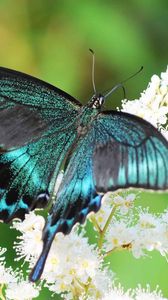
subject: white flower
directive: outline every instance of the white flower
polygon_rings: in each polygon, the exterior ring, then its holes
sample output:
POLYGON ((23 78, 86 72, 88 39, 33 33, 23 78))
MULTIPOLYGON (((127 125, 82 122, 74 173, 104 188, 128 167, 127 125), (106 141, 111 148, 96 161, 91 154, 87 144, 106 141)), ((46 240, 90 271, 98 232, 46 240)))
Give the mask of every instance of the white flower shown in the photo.
POLYGON ((142 229, 145 228, 155 228, 158 224, 159 226, 159 221, 157 217, 155 215, 145 211, 146 212, 140 211, 138 224, 142 229))
POLYGON ((0 261, 4 261, 5 259, 6 258, 2 255, 8 250, 5 248, 1 248, 0 246, 0 261))
MULTIPOLYGON (((166 72, 163 72, 161 73, 162 85, 163 83, 166 87, 168 84, 168 65, 167 68, 166 72)), ((166 91, 165 94, 167 93, 166 91)))
POLYGON ((120 213, 123 214, 127 214, 130 208, 133 208, 135 197, 136 199, 136 195, 133 193, 126 194, 126 193, 124 194, 123 192, 122 196, 120 195, 115 196, 113 200, 114 205, 118 206, 120 210, 120 213))
POLYGON ((12 269, 13 268, 6 268, 4 264, 0 263, 0 285, 3 284, 1 285, 5 284, 9 284, 11 282, 16 282, 16 279, 15 274, 12 269))
POLYGON ((122 216, 122 219, 120 214, 116 214, 113 218, 111 222, 105 235, 104 249, 106 253, 118 248, 119 249, 123 248, 128 250, 132 252, 133 256, 136 258, 146 255, 147 251, 151 251, 155 250, 159 251, 161 255, 167 258, 168 250, 168 214, 167 210, 163 215, 158 215, 150 214, 147 209, 143 210, 139 208, 136 208, 128 213, 127 215, 122 216))
POLYGON ((153 75, 149 84, 146 90, 142 93, 140 98, 133 101, 123 100, 122 103, 122 111, 137 115, 145 119, 153 124, 154 126, 159 128, 167 122, 168 106, 168 67, 165 73, 161 73, 161 77, 160 79, 157 75, 153 75))
MULTIPOLYGON (((29 300, 33 299, 39 295, 39 288, 36 287, 32 284, 23 280, 23 275, 17 268, 14 272, 11 267, 7 268, 5 265, 5 259, 3 256, 3 261, 1 258, 0 265, 0 297, 2 297, 7 300, 11 299, 16 300, 29 300)), ((0 248, 0 255, 2 255, 6 252, 6 248, 0 248)))
POLYGON ((165 300, 168 298, 164 298, 161 291, 160 291, 158 287, 157 286, 155 291, 151 291, 150 287, 148 284, 146 288, 142 288, 140 285, 139 287, 135 289, 134 294, 134 299, 137 300, 165 300))
POLYGON ((110 225, 105 237, 106 240, 104 244, 105 248, 105 249, 107 252, 112 250, 116 248, 125 247, 129 246, 135 238, 135 235, 136 233, 133 227, 129 227, 128 224, 123 221, 118 221, 116 220, 110 225))
POLYGON ((102 200, 102 205, 100 209, 96 214, 90 215, 90 219, 93 223, 94 226, 94 221, 95 219, 98 225, 98 228, 94 227, 97 230, 99 227, 102 230, 104 227, 107 221, 113 207, 114 209, 114 206, 117 210, 117 213, 123 215, 127 214, 130 209, 133 208, 136 195, 135 193, 129 193, 126 191, 122 192, 117 192, 115 193, 109 192, 105 194, 102 200))
MULTIPOLYGON (((113 287, 105 296, 100 299, 102 300, 167 300, 167 298, 164 298, 161 291, 160 291, 158 287, 156 287, 156 290, 152 291, 151 290, 149 285, 148 284, 146 288, 141 288, 143 287, 139 286, 135 289, 124 292, 123 288, 121 286, 117 287, 113 287)), ((91 300, 90 297, 89 300, 91 300)))
POLYGON ((35 298, 39 296, 39 291, 37 287, 31 283, 26 281, 20 281, 22 282, 9 283, 6 290, 6 299, 17 300, 30 300, 35 298))
POLYGON ((6 248, 1 248, 0 246, 0 257, 1 255, 0 259, 0 285, 5 285, 11 282, 16 282, 17 278, 16 280, 17 272, 14 272, 11 267, 7 268, 5 265, 5 258, 6 257, 2 256, 6 251, 6 248))
POLYGON ((160 252, 161 255, 165 256, 168 252, 168 237, 167 230, 168 222, 166 223, 162 221, 162 216, 157 216, 153 214, 153 215, 148 212, 144 211, 144 212, 139 210, 139 218, 136 225, 135 226, 136 233, 136 237, 132 243, 132 251, 133 255, 137 258, 145 254, 144 252, 145 250, 150 251, 156 250, 160 252))
POLYGON ((131 291, 129 290, 126 292, 124 292, 124 289, 120 286, 116 287, 114 287, 100 300, 134 300, 134 299, 131 294, 131 291))
MULTIPOLYGON (((42 276, 42 279, 46 281, 46 286, 53 292, 57 293, 70 292, 74 285, 80 296, 84 289, 83 286, 88 284, 90 281, 90 289, 101 292, 100 280, 96 279, 102 277, 106 278, 102 270, 102 259, 94 245, 89 245, 88 240, 84 235, 84 231, 78 234, 76 227, 67 237, 61 233, 58 233, 55 237, 52 244, 45 266, 42 276)), ((14 227, 21 231, 22 235, 19 239, 15 248, 19 257, 25 257, 25 260, 29 262, 31 268, 33 264, 34 264, 38 253, 41 247, 41 243, 40 239, 44 222, 43 217, 37 216, 33 213, 27 215, 24 223, 15 223, 14 227), (31 221, 32 225, 30 226, 31 221)))
POLYGON ((22 234, 23 235, 17 238, 21 241, 15 242, 15 246, 14 247, 19 255, 20 260, 23 256, 24 257, 26 261, 31 261, 31 258, 38 259, 36 258, 40 255, 42 248, 42 241, 41 239, 42 235, 42 231, 45 222, 43 217, 35 214, 34 212, 30 212, 29 214, 26 214, 25 219, 23 222, 18 221, 14 221, 13 224, 13 228, 19 230, 22 234))

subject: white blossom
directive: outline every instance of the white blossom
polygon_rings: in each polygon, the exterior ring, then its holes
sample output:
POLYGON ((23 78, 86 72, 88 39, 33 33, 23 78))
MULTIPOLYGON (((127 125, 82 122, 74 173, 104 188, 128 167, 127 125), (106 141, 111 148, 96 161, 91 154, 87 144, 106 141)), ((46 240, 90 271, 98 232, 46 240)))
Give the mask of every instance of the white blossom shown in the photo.
MULTIPOLYGON (((55 293, 71 293, 72 288, 75 286, 76 292, 80 295, 84 290, 84 286, 88 286, 88 290, 92 290, 96 293, 101 294, 104 289, 105 285, 107 287, 109 278, 102 269, 102 258, 96 249, 94 245, 89 245, 88 240, 84 235, 84 231, 78 234, 76 227, 68 236, 64 236, 61 232, 57 234, 54 239, 45 265, 44 271, 42 275, 42 279, 45 280, 45 284, 49 289, 51 291, 55 293), (101 286, 99 278, 104 279, 101 286), (101 288, 102 284, 103 288, 101 288)), ((43 217, 37 216, 33 212, 26 216, 25 221, 21 222, 15 222, 14 227, 21 231, 22 235, 15 246, 18 257, 25 257, 25 260, 29 262, 31 268, 37 258, 37 253, 40 250, 42 241, 38 238, 42 235, 42 230, 44 223, 43 217), (35 241, 37 242, 36 247, 35 246, 35 241)))
POLYGON ((122 102, 122 111, 134 114, 145 119, 154 125, 155 127, 162 128, 162 132, 166 135, 167 135, 165 130, 163 129, 163 125, 165 125, 167 121, 168 107, 168 67, 166 71, 167 72, 161 73, 161 78, 158 77, 160 76, 154 75, 152 76, 151 81, 148 85, 147 89, 142 93, 139 99, 135 99, 134 101, 124 100, 122 102))
POLYGON ((11 267, 9 267, 7 268, 5 264, 5 256, 1 256, 6 252, 6 248, 1 248, 0 246, 0 285, 5 285, 11 282, 15 282, 16 280, 16 272, 13 271, 11 267))
POLYGON ((125 292, 123 288, 122 288, 120 284, 119 286, 115 287, 115 286, 107 293, 105 295, 101 300, 134 300, 133 296, 132 298, 132 294, 131 290, 129 290, 125 292))
POLYGON ((113 221, 109 227, 109 228, 105 237, 106 238, 106 242, 104 244, 105 249, 107 252, 112 250, 116 248, 125 247, 128 245, 129 248, 130 243, 132 243, 134 241, 136 232, 135 233, 134 227, 129 227, 127 223, 123 221, 119 221, 115 220, 114 223, 113 221))
MULTIPOLYGON (((167 298, 164 298, 161 291, 160 292, 158 285, 154 291, 151 291, 149 284, 145 287, 147 288, 143 288, 139 285, 138 287, 134 289, 130 289, 126 291, 119 285, 120 286, 113 286, 111 290, 107 293, 106 293, 104 297, 101 298, 101 300, 167 300, 167 298)), ((86 300, 94 300, 93 298, 89 298, 86 300)))
POLYGON ((31 283, 27 281, 22 281, 20 282, 16 282, 12 283, 12 282, 8 284, 6 291, 6 299, 17 300, 30 300, 35 298, 39 296, 39 291, 37 287, 31 283))
POLYGON ((45 222, 43 217, 39 215, 36 215, 35 212, 31 212, 25 216, 25 220, 23 222, 15 221, 13 223, 13 227, 22 233, 22 236, 17 237, 20 241, 19 243, 15 241, 15 245, 14 247, 19 254, 19 258, 20 260, 23 256, 25 260, 26 261, 31 261, 31 259, 36 258, 40 255, 42 248, 42 241, 41 239, 42 235, 42 231, 45 222))
POLYGON ((151 290, 150 286, 148 284, 146 288, 143 288, 140 286, 134 290, 134 299, 137 300, 165 300, 168 298, 164 298, 162 292, 158 289, 160 288, 156 287, 156 290, 152 291, 151 290))
POLYGON ((3 284, 8 284, 12 282, 15 282, 16 280, 15 275, 12 269, 13 268, 8 267, 10 268, 5 267, 5 265, 1 263, 0 264, 0 286, 1 284, 5 285, 3 284))
MULTIPOLYGON (((5 262, 5 257, 1 257, 0 262, 0 298, 8 300, 29 300, 33 299, 39 295, 39 290, 41 289, 37 287, 33 284, 27 281, 23 280, 23 274, 17 268, 15 271, 10 267, 6 267, 5 262)), ((6 252, 6 248, 0 248, 0 255, 2 255, 6 252)))
POLYGON ((139 258, 142 256, 146 255, 147 251, 151 251, 155 250, 160 252, 161 255, 167 257, 168 251, 168 214, 166 210, 163 214, 157 215, 149 213, 148 210, 137 208, 134 211, 134 220, 132 219, 133 215, 131 212, 125 216, 118 219, 116 215, 112 220, 106 233, 105 237, 104 248, 106 252, 119 248, 130 250, 135 258, 139 258))
MULTIPOLYGON (((90 220, 93 221, 93 219, 96 221, 99 226, 100 230, 101 228, 102 230, 106 223, 110 213, 113 207, 116 207, 118 214, 119 212, 122 216, 123 215, 127 214, 130 209, 133 208, 135 200, 137 196, 137 194, 133 193, 129 193, 126 191, 124 192, 117 192, 115 193, 109 192, 105 194, 102 200, 102 205, 99 211, 95 214, 90 216, 90 220)), ((96 231, 98 228, 95 227, 96 231)), ((94 226, 94 221, 93 224, 94 226)))

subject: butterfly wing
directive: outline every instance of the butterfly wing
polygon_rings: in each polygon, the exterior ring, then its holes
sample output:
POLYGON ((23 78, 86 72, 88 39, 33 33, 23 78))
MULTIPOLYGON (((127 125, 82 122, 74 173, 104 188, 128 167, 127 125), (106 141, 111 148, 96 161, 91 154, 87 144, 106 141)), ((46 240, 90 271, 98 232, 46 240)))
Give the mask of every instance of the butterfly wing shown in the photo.
POLYGON ((168 189, 168 143, 158 130, 141 118, 122 112, 113 111, 111 112, 105 112, 99 115, 97 122, 97 128, 100 128, 104 137, 103 141, 97 145, 94 156, 94 175, 97 191, 103 193, 116 190, 122 188, 134 187, 157 190, 163 190, 168 189))
POLYGON ((93 162, 92 160, 95 142, 96 139, 94 126, 86 136, 81 139, 79 139, 77 147, 74 150, 70 158, 57 194, 57 198, 55 203, 46 222, 45 227, 43 231, 43 250, 40 257, 35 266, 30 276, 30 281, 35 281, 40 278, 43 270, 44 266, 52 241, 54 237, 57 232, 62 232, 67 235, 71 230, 75 223, 79 222, 82 223, 84 222, 87 215, 90 211, 98 211, 100 207, 101 203, 101 197, 103 196, 97 194, 94 186, 92 170, 93 168, 92 164, 93 162))
POLYGON ((102 194, 109 190, 113 190, 130 186, 142 187, 157 189, 168 187, 167 169, 166 160, 168 161, 168 143, 162 136, 153 126, 139 118, 131 115, 117 112, 107 112, 98 115, 89 126, 89 131, 79 142, 70 159, 57 195, 57 199, 46 223, 43 233, 43 250, 31 274, 30 278, 33 282, 40 278, 53 239, 56 233, 60 231, 68 235, 75 223, 79 222, 83 223, 90 210, 95 212, 99 210, 101 203, 102 194), (155 176, 158 171, 161 175, 160 167, 164 168, 165 172, 162 180, 162 184, 153 183, 146 177, 155 176), (131 153, 129 157, 125 157, 124 151, 131 153), (157 159, 157 164, 153 164, 155 159, 157 159), (109 185, 115 181, 115 186, 109 185), (160 152, 156 150, 161 147, 162 148, 160 152), (110 145, 113 141, 114 148, 110 145), (135 154, 131 154, 134 148, 135 154), (147 172, 143 176, 141 172, 147 172), (117 147, 119 143, 121 150, 117 147), (129 146, 131 150, 126 150, 129 146), (136 178, 132 177, 138 174, 136 178), (144 159, 142 155, 146 155, 144 159), (148 165, 145 168, 144 164, 148 165), (128 164, 130 169, 128 170, 128 164))
POLYGON ((47 205, 54 188, 54 181, 55 181, 62 163, 70 146, 75 138, 75 127, 72 126, 67 132, 66 130, 60 134, 44 137, 35 142, 29 144, 11 151, 5 152, 0 154, 0 217, 3 221, 8 222, 14 218, 18 218, 23 219, 25 214, 29 212, 29 211, 38 207, 43 207, 47 205))
POLYGON ((57 176, 60 167, 75 137, 76 131, 75 118, 78 114, 80 103, 62 91, 38 79, 22 73, 3 68, 0 68, 0 168, 0 217, 3 221, 8 222, 15 217, 24 218, 25 213, 37 207, 44 207, 47 203, 52 192, 54 180, 57 176))
POLYGON ((53 86, 43 81, 23 73, 0 67, 0 148, 6 150, 22 146, 34 140, 36 140, 43 135, 52 130, 57 131, 62 129, 74 119, 81 105, 79 102, 69 95, 53 86))

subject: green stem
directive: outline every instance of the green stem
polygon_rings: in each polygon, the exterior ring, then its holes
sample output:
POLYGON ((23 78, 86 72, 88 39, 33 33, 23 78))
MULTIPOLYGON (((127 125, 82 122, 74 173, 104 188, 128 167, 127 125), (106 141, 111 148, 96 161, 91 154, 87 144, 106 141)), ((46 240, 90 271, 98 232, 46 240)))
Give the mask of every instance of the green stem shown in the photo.
POLYGON ((117 251, 128 250, 132 247, 132 243, 130 242, 131 243, 121 245, 117 247, 114 247, 114 248, 110 250, 105 253, 104 253, 103 257, 109 256, 110 254, 117 250, 117 251))
POLYGON ((92 215, 90 219, 92 222, 94 226, 100 235, 101 230, 102 231, 98 223, 97 222, 97 221, 94 215, 92 215))
POLYGON ((114 205, 108 218, 105 224, 103 229, 98 233, 100 233, 100 237, 98 243, 99 250, 100 249, 102 249, 103 241, 105 234, 112 219, 116 210, 117 206, 114 205))
POLYGON ((104 253, 103 258, 104 256, 104 258, 108 256, 119 248, 116 247, 104 253))
POLYGON ((2 292, 4 285, 5 284, 1 284, 0 287, 0 298, 1 300, 5 300, 5 297, 3 296, 3 292, 2 292))

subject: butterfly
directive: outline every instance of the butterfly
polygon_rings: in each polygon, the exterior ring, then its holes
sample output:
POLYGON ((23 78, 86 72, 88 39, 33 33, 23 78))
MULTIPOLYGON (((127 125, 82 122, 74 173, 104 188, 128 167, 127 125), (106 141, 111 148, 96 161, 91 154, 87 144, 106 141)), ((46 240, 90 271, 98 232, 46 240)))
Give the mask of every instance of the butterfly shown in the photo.
POLYGON ((88 103, 84 105, 63 91, 41 80, 26 74, 1 67, 0 72, 0 219, 7 223, 16 218, 24 219, 26 213, 37 208, 43 208, 50 204, 56 180, 60 170, 64 167, 64 175, 44 227, 42 236, 43 248, 40 256, 30 276, 30 280, 34 282, 39 279, 43 271, 47 256, 56 233, 61 232, 68 235, 75 223, 84 223, 89 212, 97 212, 101 205, 101 199, 106 192, 131 187, 159 190, 168 190, 168 143, 158 130, 146 121, 134 115, 114 110, 107 111, 102 108, 106 98, 101 94, 95 93, 88 103))

